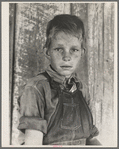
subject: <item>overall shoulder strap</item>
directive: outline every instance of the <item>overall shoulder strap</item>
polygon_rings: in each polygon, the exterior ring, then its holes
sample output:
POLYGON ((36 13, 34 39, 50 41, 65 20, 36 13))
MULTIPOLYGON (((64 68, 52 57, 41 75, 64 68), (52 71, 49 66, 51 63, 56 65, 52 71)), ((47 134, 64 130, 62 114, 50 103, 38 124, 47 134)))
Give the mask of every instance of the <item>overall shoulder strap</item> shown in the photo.
POLYGON ((41 73, 46 79, 47 77, 47 79, 50 83, 51 78, 46 71, 41 73))

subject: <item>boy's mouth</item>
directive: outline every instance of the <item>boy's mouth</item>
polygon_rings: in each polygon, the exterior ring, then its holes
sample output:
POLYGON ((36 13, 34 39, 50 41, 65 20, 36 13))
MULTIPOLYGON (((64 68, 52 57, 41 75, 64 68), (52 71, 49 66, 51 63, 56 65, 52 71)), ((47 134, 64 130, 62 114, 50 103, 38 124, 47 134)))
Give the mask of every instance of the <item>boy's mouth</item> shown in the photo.
POLYGON ((71 69, 72 67, 73 66, 69 66, 65 65, 67 66, 63 65, 65 66, 59 66, 63 69, 71 69))

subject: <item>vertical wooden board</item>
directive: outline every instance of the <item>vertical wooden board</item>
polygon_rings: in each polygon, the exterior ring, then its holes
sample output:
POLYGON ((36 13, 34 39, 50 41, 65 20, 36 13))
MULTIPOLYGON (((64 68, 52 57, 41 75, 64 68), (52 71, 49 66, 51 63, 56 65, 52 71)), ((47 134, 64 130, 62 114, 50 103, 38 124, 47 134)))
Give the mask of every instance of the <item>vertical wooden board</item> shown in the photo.
POLYGON ((95 118, 94 116, 96 127, 97 125, 97 120, 98 120, 96 116, 98 108, 97 107, 98 105, 96 99, 97 101, 97 79, 98 65, 98 25, 97 27, 98 21, 98 4, 95 4, 94 7, 94 17, 93 32, 93 46, 94 52, 93 50, 94 54, 94 60, 93 58, 94 66, 94 70, 93 68, 94 74, 94 85, 93 83, 94 87, 93 86, 94 90, 93 97, 94 101, 95 111, 95 116, 94 114, 95 118))
POLYGON ((45 34, 46 26, 49 20, 53 18, 54 15, 62 13, 70 13, 70 10, 68 11, 69 7, 70 8, 70 4, 58 3, 18 3, 17 6, 16 16, 15 37, 15 59, 14 76, 14 80, 13 107, 13 111, 12 116, 13 114, 12 129, 12 144, 15 145, 20 144, 21 140, 18 139, 20 132, 17 128, 17 127, 19 123, 18 109, 18 105, 17 101, 20 94, 22 84, 23 86, 27 81, 27 80, 35 75, 40 71, 44 70, 49 62, 47 62, 45 57, 44 56, 43 51, 43 47, 45 43, 45 34))
POLYGON ((80 17, 84 23, 85 26, 87 23, 87 5, 89 4, 85 3, 71 3, 71 13, 72 15, 76 15, 80 17))
POLYGON ((94 124, 95 122, 95 106, 94 91, 94 24, 95 8, 95 4, 91 3, 89 3, 87 7, 87 14, 88 18, 86 19, 88 19, 87 26, 88 24, 87 37, 87 43, 88 59, 88 74, 89 86, 89 90, 91 101, 90 108, 91 108, 94 120, 94 124))
POLYGON ((113 117, 113 113, 112 109, 113 99, 112 86, 111 79, 112 81, 112 71, 110 67, 110 64, 113 64, 112 59, 110 59, 111 44, 112 42, 111 43, 112 38, 111 33, 111 12, 112 14, 111 7, 112 3, 105 3, 104 8, 104 95, 102 107, 103 112, 102 119, 102 126, 104 130, 103 131, 104 135, 101 135, 105 138, 103 140, 104 144, 111 145, 113 145, 114 140, 113 139, 114 126, 113 121, 114 123, 113 117))
MULTIPOLYGON (((9 4, 9 36, 11 37, 9 43, 10 43, 9 48, 9 71, 10 69, 9 73, 10 85, 9 93, 10 97, 10 101, 11 101, 11 97, 12 85, 12 80, 13 70, 12 72, 13 64, 13 42, 14 38, 13 40, 14 36, 13 38, 14 34, 14 4, 9 4)), ((11 105, 10 106, 11 108, 11 105)))
POLYGON ((96 81, 97 79, 96 88, 96 125, 98 128, 100 133, 98 137, 101 141, 102 124, 101 126, 102 122, 102 109, 103 93, 103 65, 104 61, 103 57, 104 59, 103 42, 103 17, 104 13, 103 10, 103 6, 104 4, 102 3, 100 4, 98 4, 98 25, 97 23, 98 31, 98 35, 97 40, 98 38, 98 44, 97 42, 98 46, 97 57, 98 61, 97 72, 97 77, 96 81))
MULTIPOLYGON (((115 8, 114 10, 115 6, 113 2, 111 5, 111 49, 109 55, 109 59, 111 59, 110 68, 111 71, 110 72, 112 77, 111 82, 111 87, 113 88, 111 88, 113 96, 114 96, 114 28, 115 30, 114 25, 114 16, 115 8)), ((112 108, 113 116, 114 114, 114 100, 113 98, 112 108)), ((115 68, 116 70, 116 67, 115 68)))
POLYGON ((71 12, 70 13, 71 6, 70 2, 68 5, 68 3, 64 3, 62 6, 62 10, 63 10, 62 14, 70 14, 71 12))
MULTIPOLYGON (((87 4, 85 3, 72 3, 71 6, 71 14, 74 15, 78 16, 82 20, 84 24, 85 32, 86 34, 87 28, 87 11, 86 7, 87 9, 87 4)), ((87 51, 81 58, 81 59, 77 73, 79 78, 86 84, 88 85, 88 75, 87 60, 87 51)), ((86 48, 86 44, 84 44, 85 49, 86 48)))
POLYGON ((12 89, 13 74, 13 55, 14 41, 14 27, 15 13, 15 5, 14 3, 10 3, 9 6, 9 38, 10 36, 9 41, 9 105, 10 109, 9 114, 9 120, 10 124, 9 122, 10 132, 10 143, 11 141, 11 128, 12 126, 11 122, 12 118, 12 113, 11 115, 12 111, 12 93, 13 89, 12 91, 13 87, 12 89))

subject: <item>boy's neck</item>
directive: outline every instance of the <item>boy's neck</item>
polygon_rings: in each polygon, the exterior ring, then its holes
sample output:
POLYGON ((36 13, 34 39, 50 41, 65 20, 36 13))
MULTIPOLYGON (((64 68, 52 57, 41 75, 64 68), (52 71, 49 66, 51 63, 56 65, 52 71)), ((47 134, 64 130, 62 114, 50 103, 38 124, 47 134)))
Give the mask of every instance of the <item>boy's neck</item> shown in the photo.
POLYGON ((64 77, 66 81, 67 80, 72 76, 72 74, 69 76, 64 76, 59 74, 52 66, 53 65, 50 65, 51 69, 56 72, 56 73, 62 77, 64 77))

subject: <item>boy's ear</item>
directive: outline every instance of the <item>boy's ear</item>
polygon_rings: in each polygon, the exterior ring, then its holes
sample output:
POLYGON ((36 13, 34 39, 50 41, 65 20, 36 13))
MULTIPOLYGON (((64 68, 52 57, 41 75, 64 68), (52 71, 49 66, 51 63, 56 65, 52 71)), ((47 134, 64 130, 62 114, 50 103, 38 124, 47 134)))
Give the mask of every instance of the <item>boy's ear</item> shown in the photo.
POLYGON ((81 56, 85 54, 86 52, 86 50, 83 42, 82 41, 81 48, 81 56))
POLYGON ((46 48, 44 48, 44 53, 47 58, 50 59, 50 57, 49 50, 46 48))
POLYGON ((84 39, 82 39, 81 47, 82 51, 81 56, 85 54, 86 52, 86 47, 85 49, 86 45, 86 38, 84 36, 84 39))
POLYGON ((86 52, 85 48, 82 47, 81 52, 81 56, 83 56, 86 52))

